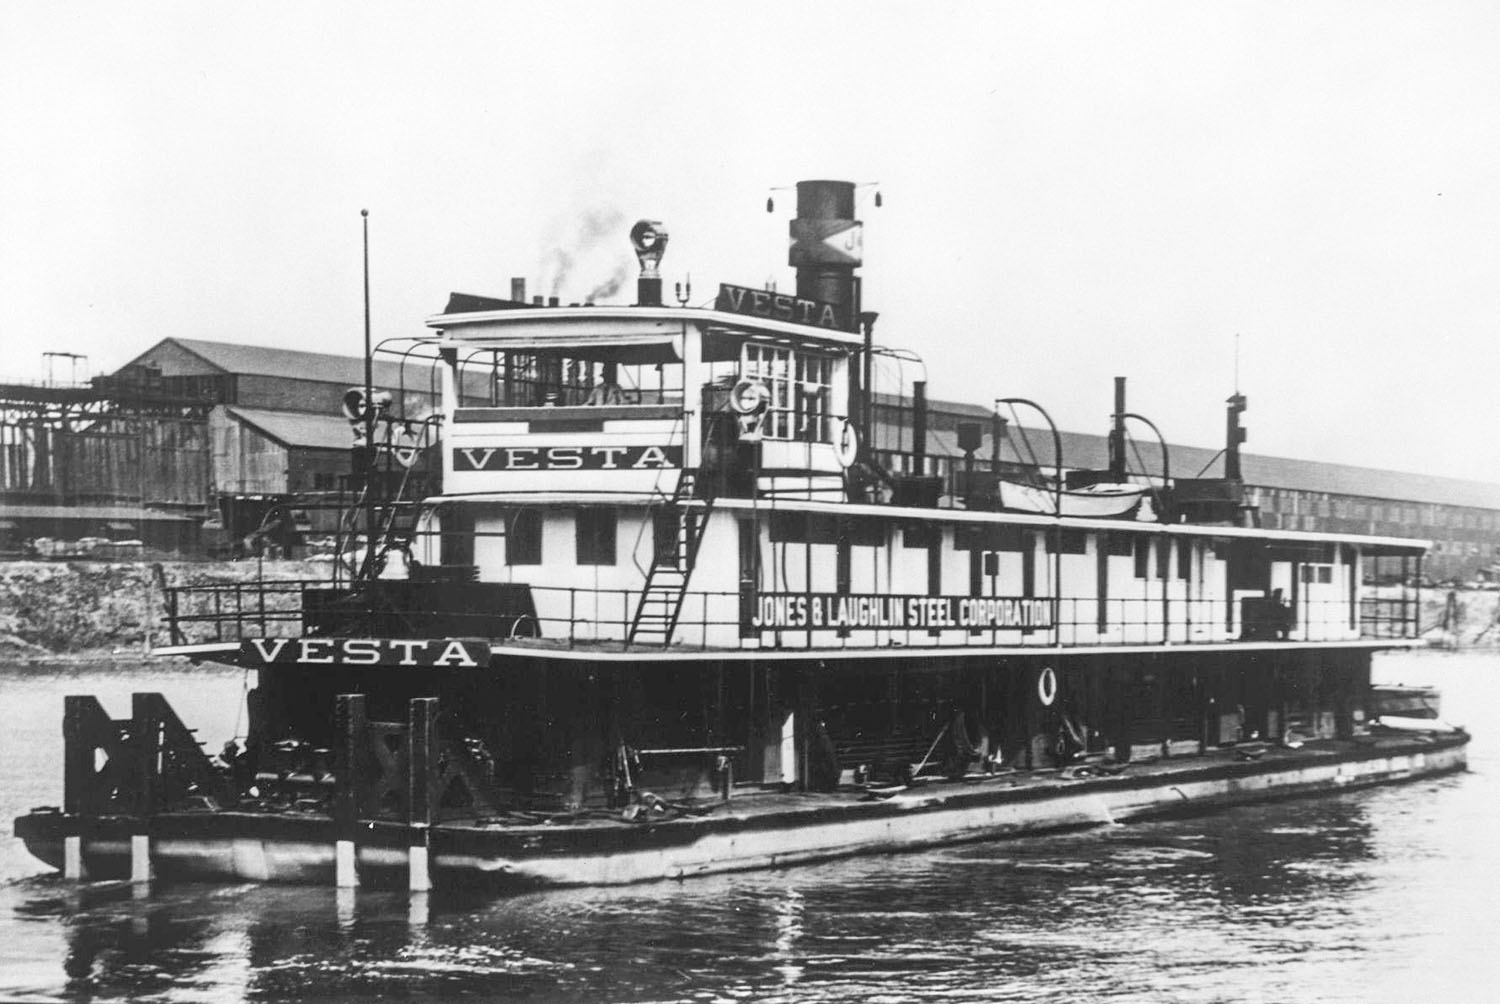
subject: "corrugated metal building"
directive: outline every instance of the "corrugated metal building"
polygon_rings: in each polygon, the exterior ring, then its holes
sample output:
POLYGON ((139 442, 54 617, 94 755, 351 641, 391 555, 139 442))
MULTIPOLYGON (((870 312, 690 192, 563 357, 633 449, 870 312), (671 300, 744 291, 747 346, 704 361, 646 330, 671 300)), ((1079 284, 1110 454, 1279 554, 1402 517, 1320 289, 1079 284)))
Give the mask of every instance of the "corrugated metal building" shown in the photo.
MULTIPOLYGON (((1249 504, 1258 507, 1261 525, 1272 528, 1414 537, 1433 542, 1424 569, 1433 580, 1493 578, 1500 567, 1500 485, 1434 476, 1242 453, 1241 464, 1249 504)), ((985 434, 978 455, 989 455, 992 408, 930 399, 928 403, 928 454, 960 458, 955 431, 959 422, 980 422, 985 434)), ((1065 470, 1100 470, 1108 467, 1108 436, 1064 431, 1060 435, 1065 470)), ((903 442, 897 431, 910 423, 912 402, 884 396, 876 405, 877 447, 910 450, 910 431, 903 442)), ((1220 470, 1221 453, 1216 450, 1168 443, 1172 477, 1194 477, 1205 469, 1220 470)), ((1053 463, 1050 431, 1012 428, 1006 435, 1015 444, 1029 442, 1044 470, 1053 463)), ((1160 445, 1150 441, 1129 454, 1130 470, 1153 478, 1161 475, 1160 445)), ((1016 445, 1006 445, 1006 457, 1016 458, 1016 445)))
MULTIPOLYGON (((131 478, 139 488, 125 503, 171 498, 197 503, 206 518, 223 496, 272 496, 333 490, 349 470, 353 433, 340 411, 345 390, 364 383, 363 361, 356 357, 183 338, 165 338, 99 385, 172 388, 213 404, 195 419, 181 413, 161 417, 174 441, 207 443, 208 463, 176 463, 159 486, 151 469, 131 478), (184 470, 193 475, 193 484, 183 484, 184 470)), ((1434 542, 1426 567, 1433 579, 1473 579, 1500 565, 1500 485, 1343 465, 1243 454, 1242 467, 1249 503, 1258 506, 1262 526, 1418 537, 1434 542)), ((376 360, 375 386, 391 392, 406 415, 422 414, 436 406, 439 382, 429 360, 376 360)), ((944 401, 928 401, 928 454, 961 464, 955 429, 960 421, 979 422, 986 433, 980 454, 989 453, 990 408, 944 401)), ((1065 431, 1061 434, 1065 468, 1077 470, 1108 467, 1106 436, 1065 431)), ((897 432, 910 418, 911 402, 885 396, 876 405, 878 448, 910 449, 910 432, 897 432)), ((1195 476, 1218 460, 1215 449, 1169 444, 1173 476, 1195 476)), ((1160 474, 1159 448, 1152 442, 1131 455, 1131 468, 1153 477, 1160 474)), ((1051 464, 1050 434, 1025 429, 1043 467, 1051 464)), ((483 374, 468 374, 469 393, 482 396, 483 374)), ((11 517, 13 542, 28 533, 11 517)), ((135 442, 156 441, 133 429, 135 442)), ((1012 429, 1012 440, 1024 439, 1022 430, 1012 429)), ((77 498, 74 505, 105 500, 77 498)))

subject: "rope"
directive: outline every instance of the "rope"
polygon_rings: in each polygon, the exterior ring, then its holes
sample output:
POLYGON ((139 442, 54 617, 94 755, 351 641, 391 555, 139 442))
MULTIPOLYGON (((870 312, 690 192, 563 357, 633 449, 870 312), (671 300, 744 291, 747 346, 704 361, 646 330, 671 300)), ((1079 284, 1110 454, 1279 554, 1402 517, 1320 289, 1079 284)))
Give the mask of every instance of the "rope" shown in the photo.
POLYGON ((942 728, 922 759, 913 769, 912 776, 916 777, 927 764, 932 754, 935 750, 950 728, 951 722, 942 728))

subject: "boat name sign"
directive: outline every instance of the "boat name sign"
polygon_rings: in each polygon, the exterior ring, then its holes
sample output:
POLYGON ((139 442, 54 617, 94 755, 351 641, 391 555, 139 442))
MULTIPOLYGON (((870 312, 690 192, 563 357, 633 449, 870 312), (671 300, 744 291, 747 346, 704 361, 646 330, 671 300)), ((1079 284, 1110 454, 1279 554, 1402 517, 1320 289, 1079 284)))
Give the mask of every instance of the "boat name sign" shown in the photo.
POLYGON ((802 593, 763 593, 756 596, 748 612, 748 626, 755 631, 815 628, 862 629, 955 628, 1032 630, 1050 628, 1053 623, 1051 600, 1028 597, 923 596, 911 595, 802 593))
POLYGON ((848 326, 841 314, 841 307, 835 303, 728 284, 721 284, 714 308, 719 311, 838 330, 847 330, 848 326))
POLYGON ((418 666, 474 668, 489 665, 490 645, 481 639, 420 639, 260 638, 241 642, 241 654, 248 661, 266 664, 307 664, 393 666, 418 666))
POLYGON ((511 446, 455 448, 453 452, 454 470, 461 471, 612 470, 620 469, 629 470, 674 468, 682 465, 682 449, 681 445, 581 446, 511 446))

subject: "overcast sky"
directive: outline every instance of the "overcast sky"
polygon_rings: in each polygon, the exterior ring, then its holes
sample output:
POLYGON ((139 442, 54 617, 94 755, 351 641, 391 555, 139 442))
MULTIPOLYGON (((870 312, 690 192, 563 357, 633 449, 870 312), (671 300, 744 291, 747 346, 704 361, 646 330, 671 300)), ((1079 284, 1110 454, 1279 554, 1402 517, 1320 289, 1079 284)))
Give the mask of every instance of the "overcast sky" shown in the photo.
POLYGON ((362 340, 359 209, 370 208, 376 338, 420 332, 451 290, 506 295, 511 275, 577 300, 630 260, 625 230, 639 216, 663 220, 672 236, 662 268, 668 287, 691 271, 694 302, 711 299, 718 283, 793 285, 785 251, 791 191, 766 215, 767 190, 816 176, 879 183, 884 208, 864 189, 866 307, 879 310, 878 340, 923 354, 932 397, 982 402, 1017 394, 1045 403, 1064 428, 1104 432, 1115 374, 1130 377, 1130 404, 1181 443, 1220 445, 1224 398, 1233 390, 1235 333, 1253 452, 1500 481, 1500 4, 1489 2, 982 4, 280 4, 0 3, 0 368, 7 377, 43 377, 42 351, 83 352, 91 372, 109 371, 168 335, 357 354, 362 340), (560 276, 558 248, 575 260, 560 276))

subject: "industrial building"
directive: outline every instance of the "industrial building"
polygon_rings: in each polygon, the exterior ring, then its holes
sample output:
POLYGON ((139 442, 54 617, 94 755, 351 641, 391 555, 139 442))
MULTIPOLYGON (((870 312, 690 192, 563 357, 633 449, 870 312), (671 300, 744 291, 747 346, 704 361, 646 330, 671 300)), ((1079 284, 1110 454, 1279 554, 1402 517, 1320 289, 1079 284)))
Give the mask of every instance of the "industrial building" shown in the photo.
MULTIPOLYGON (((274 505, 291 506, 287 532, 323 533, 333 528, 315 502, 335 498, 349 474, 353 432, 341 409, 345 393, 364 382, 364 362, 356 357, 170 337, 143 352, 113 374, 80 386, 0 385, 0 553, 19 554, 36 538, 138 541, 148 550, 201 555, 243 538, 274 505)), ((1432 580, 1500 579, 1500 485, 1243 453, 1244 503, 1263 527, 1417 537, 1433 541, 1424 569, 1432 580)), ((395 411, 408 417, 432 412, 438 402, 438 381, 429 360, 376 360, 373 385, 392 394, 395 411)), ((978 423, 988 431, 994 412, 989 407, 933 400, 925 403, 932 473, 948 472, 963 461, 957 434, 959 423, 978 423)), ((1061 432, 1065 470, 1097 470, 1108 465, 1108 441, 1105 434, 1061 432)), ((909 445, 880 438, 914 402, 908 397, 881 395, 875 404, 876 446, 897 456, 909 445)), ((1194 474, 1213 465, 1219 453, 1201 447, 1165 444, 1172 475, 1194 474)), ((1137 476, 1160 478, 1161 444, 1151 441, 1132 451, 1130 467, 1137 476)), ((1035 460, 1044 470, 1054 462, 1049 450, 1035 460)))
MULTIPOLYGON (((1433 581, 1500 581, 1500 485, 1449 478, 1287 458, 1240 453, 1245 505, 1261 527, 1411 537, 1432 541, 1424 564, 1424 574, 1433 581)), ((926 402, 929 453, 940 472, 962 460, 957 438, 959 423, 979 423, 985 434, 978 452, 991 450, 989 430, 994 414, 993 408, 934 400, 926 402)), ((1219 450, 1147 440, 1134 445, 1129 457, 1133 475, 1161 479, 1164 447, 1171 477, 1192 476, 1215 465, 1222 458, 1219 450)), ((1060 433, 1064 471, 1099 470, 1108 466, 1108 436, 1064 431, 1060 433)), ((914 407, 911 399, 882 396, 875 406, 877 431, 898 427, 897 412, 914 407)), ((1028 439, 1037 448, 1036 460, 1045 472, 1053 462, 1048 431, 1032 429, 1009 435, 1015 442, 1028 439)), ((900 454, 909 444, 878 442, 900 454)))

